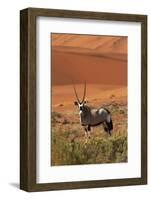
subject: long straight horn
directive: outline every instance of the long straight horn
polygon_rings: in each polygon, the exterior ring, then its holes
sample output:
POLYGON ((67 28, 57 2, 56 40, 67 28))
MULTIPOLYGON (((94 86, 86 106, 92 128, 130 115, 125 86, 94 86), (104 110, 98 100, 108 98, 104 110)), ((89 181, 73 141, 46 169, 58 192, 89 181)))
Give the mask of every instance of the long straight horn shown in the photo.
POLYGON ((78 103, 80 103, 80 101, 78 97, 74 83, 73 82, 73 86, 76 98, 77 98, 78 103))
POLYGON ((84 96, 83 94, 82 104, 84 102, 86 93, 86 82, 85 80, 84 89, 84 96))

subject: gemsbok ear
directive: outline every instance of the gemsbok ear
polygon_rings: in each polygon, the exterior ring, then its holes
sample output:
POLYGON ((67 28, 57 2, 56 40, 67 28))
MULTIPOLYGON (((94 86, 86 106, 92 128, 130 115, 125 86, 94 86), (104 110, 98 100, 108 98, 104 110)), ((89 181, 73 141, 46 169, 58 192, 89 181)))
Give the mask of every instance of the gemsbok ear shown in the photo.
POLYGON ((77 107, 78 103, 77 100, 76 102, 75 100, 74 105, 76 105, 77 107))

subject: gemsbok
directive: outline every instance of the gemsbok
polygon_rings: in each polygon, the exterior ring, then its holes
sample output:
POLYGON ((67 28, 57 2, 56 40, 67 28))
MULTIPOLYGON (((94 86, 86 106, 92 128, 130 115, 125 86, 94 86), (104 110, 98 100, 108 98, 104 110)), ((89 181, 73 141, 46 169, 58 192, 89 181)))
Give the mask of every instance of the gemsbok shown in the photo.
POLYGON ((77 101, 75 101, 75 105, 78 106, 79 110, 80 120, 80 124, 84 127, 85 133, 85 134, 88 138, 90 135, 91 127, 94 127, 99 125, 102 124, 104 128, 104 131, 108 133, 111 137, 111 133, 113 129, 113 125, 112 121, 111 114, 106 108, 102 107, 97 109, 91 108, 87 105, 86 104, 85 98, 86 92, 86 83, 85 81, 84 88, 84 93, 83 97, 81 101, 80 100, 77 93, 74 83, 73 82, 73 86, 75 94, 77 101))

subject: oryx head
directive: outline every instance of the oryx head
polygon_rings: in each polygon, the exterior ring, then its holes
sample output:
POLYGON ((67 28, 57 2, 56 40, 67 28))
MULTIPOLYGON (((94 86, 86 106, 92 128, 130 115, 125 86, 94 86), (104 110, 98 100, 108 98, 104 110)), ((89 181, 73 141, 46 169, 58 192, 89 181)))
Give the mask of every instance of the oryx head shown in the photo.
POLYGON ((75 85, 73 83, 73 86, 75 94, 77 101, 74 102, 75 105, 78 106, 80 111, 83 111, 86 104, 85 98, 86 92, 86 81, 84 84, 84 92, 83 97, 81 101, 80 100, 76 91, 75 85))

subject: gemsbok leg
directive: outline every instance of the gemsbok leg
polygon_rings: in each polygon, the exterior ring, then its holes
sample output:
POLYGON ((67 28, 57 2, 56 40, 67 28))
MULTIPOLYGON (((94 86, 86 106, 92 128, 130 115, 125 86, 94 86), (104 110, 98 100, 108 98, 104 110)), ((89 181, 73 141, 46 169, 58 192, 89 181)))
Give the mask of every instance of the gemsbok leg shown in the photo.
POLYGON ((84 127, 85 133, 86 141, 87 143, 87 139, 90 138, 90 133, 91 129, 90 125, 84 127))

